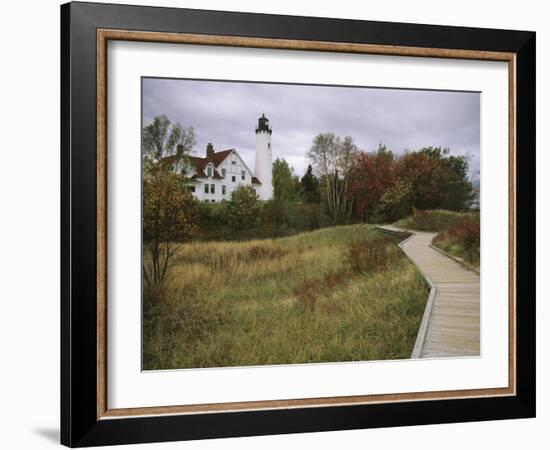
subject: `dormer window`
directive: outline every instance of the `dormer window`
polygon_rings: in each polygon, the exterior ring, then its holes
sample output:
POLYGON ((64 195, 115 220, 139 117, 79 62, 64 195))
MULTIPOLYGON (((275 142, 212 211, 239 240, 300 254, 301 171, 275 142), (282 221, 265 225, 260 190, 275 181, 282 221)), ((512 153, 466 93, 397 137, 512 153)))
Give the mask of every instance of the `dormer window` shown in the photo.
POLYGON ((207 175, 208 177, 212 177, 213 175, 213 167, 210 163, 207 167, 207 175))

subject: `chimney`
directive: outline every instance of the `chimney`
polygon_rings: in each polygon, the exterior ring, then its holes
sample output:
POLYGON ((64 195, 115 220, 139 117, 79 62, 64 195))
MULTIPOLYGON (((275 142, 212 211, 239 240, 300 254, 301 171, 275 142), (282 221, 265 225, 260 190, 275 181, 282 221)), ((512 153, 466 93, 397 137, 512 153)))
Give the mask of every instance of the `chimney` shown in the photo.
POLYGON ((214 149, 212 143, 208 143, 206 149, 206 155, 207 159, 211 158, 214 154, 214 149))

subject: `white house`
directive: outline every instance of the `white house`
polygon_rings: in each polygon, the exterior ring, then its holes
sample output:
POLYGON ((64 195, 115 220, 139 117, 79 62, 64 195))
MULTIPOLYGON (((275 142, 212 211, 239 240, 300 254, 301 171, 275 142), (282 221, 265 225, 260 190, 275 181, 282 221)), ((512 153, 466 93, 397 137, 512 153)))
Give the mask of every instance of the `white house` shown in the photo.
MULTIPOLYGON (((271 138, 272 131, 269 125, 269 120, 263 115, 258 120, 258 125, 255 131, 256 135, 255 169, 254 174, 234 148, 216 151, 211 143, 207 144, 205 157, 192 156, 188 159, 190 163, 186 175, 189 179, 189 189, 198 200, 209 202, 218 202, 230 199, 232 193, 238 186, 249 185, 253 187, 261 200, 269 200, 273 197, 272 176, 272 161, 271 138)), ((166 158, 178 161, 178 155, 166 158)))

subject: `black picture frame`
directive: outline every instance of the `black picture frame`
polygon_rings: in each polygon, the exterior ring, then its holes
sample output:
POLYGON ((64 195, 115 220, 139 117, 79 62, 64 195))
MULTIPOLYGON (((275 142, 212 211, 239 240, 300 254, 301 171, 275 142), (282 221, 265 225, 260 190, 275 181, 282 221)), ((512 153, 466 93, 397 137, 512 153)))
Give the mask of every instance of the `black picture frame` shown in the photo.
POLYGON ((304 17, 88 3, 77 2, 61 5, 61 337, 61 443, 72 447, 322 431, 535 417, 535 408, 535 58, 536 34, 532 32, 304 17), (510 396, 300 408, 134 417, 107 420, 97 418, 97 276, 96 109, 96 33, 98 29, 132 30, 281 39, 504 52, 516 54, 516 274, 516 395, 510 396))

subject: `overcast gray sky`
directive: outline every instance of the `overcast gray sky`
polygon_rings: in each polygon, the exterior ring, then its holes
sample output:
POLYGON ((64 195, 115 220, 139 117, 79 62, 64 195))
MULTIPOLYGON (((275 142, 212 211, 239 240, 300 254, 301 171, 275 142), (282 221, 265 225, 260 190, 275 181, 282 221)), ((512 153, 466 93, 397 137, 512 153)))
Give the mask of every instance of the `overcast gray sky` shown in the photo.
POLYGON ((479 171, 480 133, 480 93, 348 87, 318 86, 191 80, 143 78, 143 124, 147 124, 157 115, 165 114, 174 122, 179 122, 184 126, 193 126, 197 134, 197 145, 193 154, 203 156, 207 142, 212 142, 216 150, 236 148, 249 166, 254 168, 255 130, 258 117, 265 113, 273 130, 272 139, 273 158, 285 158, 298 175, 302 175, 307 165, 306 153, 316 135, 323 132, 333 132, 342 137, 349 135, 360 149, 373 152, 381 141, 397 154, 427 146, 450 147, 452 154, 471 155, 471 171, 479 171))

